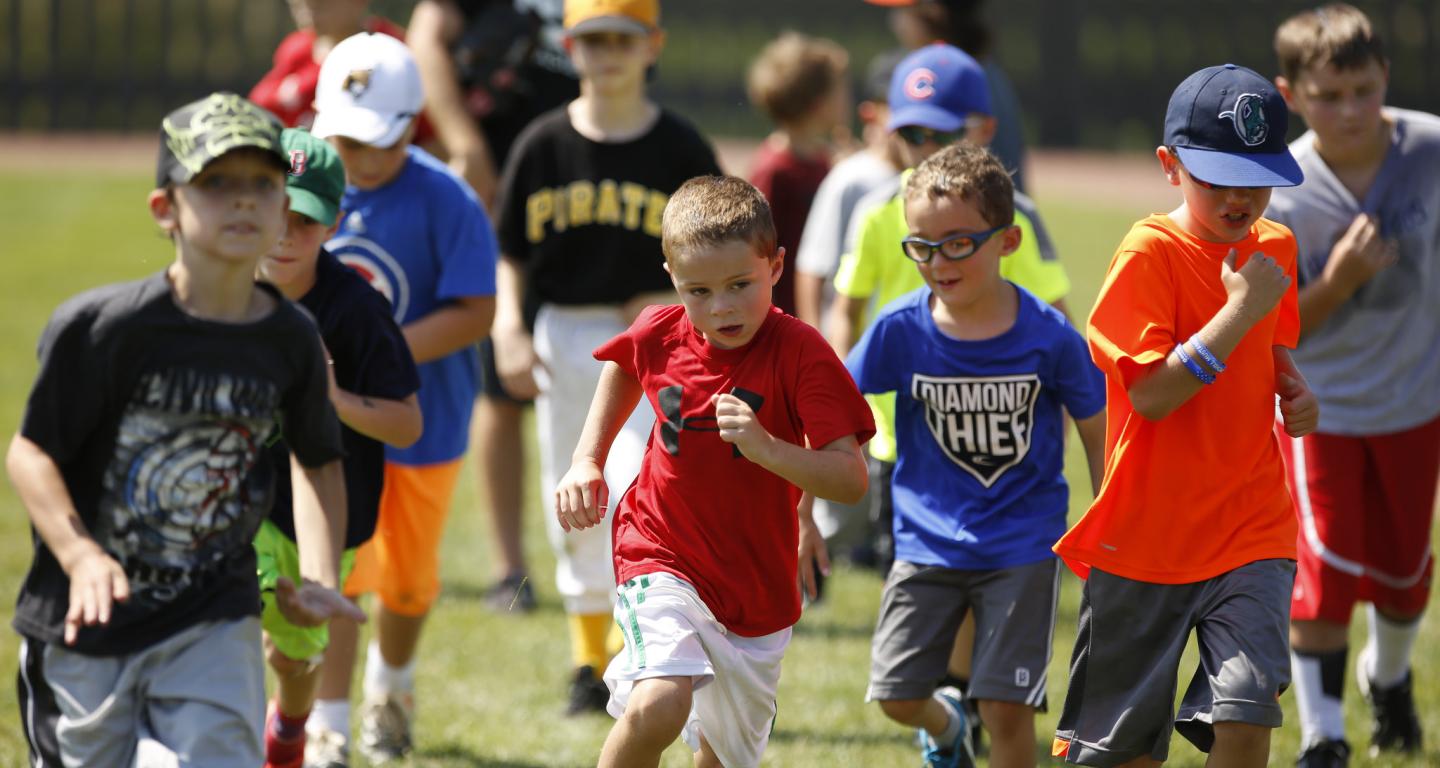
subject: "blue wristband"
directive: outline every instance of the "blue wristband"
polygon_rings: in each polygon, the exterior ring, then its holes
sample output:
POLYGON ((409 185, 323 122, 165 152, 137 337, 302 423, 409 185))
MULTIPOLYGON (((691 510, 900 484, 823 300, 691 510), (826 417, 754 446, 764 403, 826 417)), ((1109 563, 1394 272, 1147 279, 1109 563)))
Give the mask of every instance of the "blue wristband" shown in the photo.
POLYGON ((1183 344, 1178 344, 1175 349, 1176 354, 1185 366, 1198 380, 1207 385, 1214 383, 1216 379, 1215 375, 1205 370, 1193 359, 1187 354, 1183 348, 1183 344))
POLYGON ((1226 370, 1226 366, 1206 347, 1197 334, 1194 334, 1189 340, 1199 357, 1216 373, 1221 373, 1226 370))

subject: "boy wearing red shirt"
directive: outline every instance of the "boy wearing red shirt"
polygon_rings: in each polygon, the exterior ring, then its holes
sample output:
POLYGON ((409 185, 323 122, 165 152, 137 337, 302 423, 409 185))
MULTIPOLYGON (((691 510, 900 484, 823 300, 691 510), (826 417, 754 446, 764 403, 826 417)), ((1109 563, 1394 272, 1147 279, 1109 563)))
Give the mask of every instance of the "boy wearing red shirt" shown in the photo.
POLYGON ((866 492, 867 472, 859 446, 874 433, 873 418, 843 366, 817 331, 773 307, 770 293, 784 266, 768 204, 756 189, 740 179, 711 176, 689 180, 672 195, 663 215, 662 237, 667 269, 684 306, 648 307, 629 329, 595 351, 606 362, 572 465, 556 491, 557 517, 566 531, 596 526, 608 507, 608 492, 602 472, 611 441, 643 395, 657 414, 639 476, 617 505, 612 537, 619 597, 615 612, 627 646, 604 673, 611 692, 608 710, 618 718, 600 756, 600 766, 656 765, 663 750, 680 734, 697 753, 697 765, 758 766, 774 720, 781 658, 801 610, 796 568, 823 554, 823 542, 810 524, 801 537, 795 511, 802 491, 851 503, 866 492))

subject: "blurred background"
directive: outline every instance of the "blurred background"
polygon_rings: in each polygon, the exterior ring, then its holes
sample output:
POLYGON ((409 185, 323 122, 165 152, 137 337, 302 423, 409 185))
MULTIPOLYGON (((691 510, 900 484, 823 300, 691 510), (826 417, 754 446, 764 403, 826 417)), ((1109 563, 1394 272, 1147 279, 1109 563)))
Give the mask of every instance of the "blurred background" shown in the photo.
MULTIPOLYGON (((167 108, 219 88, 247 92, 268 67, 275 46, 294 24, 283 0, 0 0, 0 131, 152 131, 167 108)), ((1278 21, 1317 3, 1312 0, 1007 0, 985 4, 984 12, 995 32, 994 55, 1014 82, 1023 107, 1026 137, 1031 146, 1101 149, 1149 149, 1155 145, 1164 105, 1175 84, 1199 67, 1232 61, 1272 77, 1276 70, 1270 38, 1278 21)), ((871 56, 895 46, 885 9, 851 0, 671 0, 663 4, 663 22, 670 40, 654 81, 657 100, 693 119, 710 136, 760 137, 766 131, 763 119, 748 105, 743 92, 743 70, 764 43, 786 28, 833 39, 849 49, 857 87, 871 56)), ((1370 15, 1389 47, 1392 64, 1389 103, 1440 113, 1440 3, 1433 0, 1357 0, 1355 4, 1370 15)), ((371 10, 405 25, 414 0, 371 0, 371 10)))

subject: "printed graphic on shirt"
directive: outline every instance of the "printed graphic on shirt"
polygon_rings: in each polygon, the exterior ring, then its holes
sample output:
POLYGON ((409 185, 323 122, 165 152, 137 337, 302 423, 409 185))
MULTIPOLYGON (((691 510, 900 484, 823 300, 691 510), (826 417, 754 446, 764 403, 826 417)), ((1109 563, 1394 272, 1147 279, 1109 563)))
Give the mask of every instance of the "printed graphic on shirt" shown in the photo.
POLYGON ((933 436, 945 455, 987 488, 994 484, 1006 471, 1024 459, 1031 447, 1035 405, 1040 388, 1039 378, 1036 374, 982 377, 935 377, 917 373, 912 376, 911 396, 925 405, 925 419, 933 436))
POLYGON ((268 475, 252 472, 275 426, 273 418, 279 403, 279 391, 272 382, 219 373, 174 369, 148 373, 141 378, 120 422, 114 455, 105 473, 96 538, 121 563, 129 581, 132 602, 151 607, 161 607, 202 579, 224 571, 226 555, 254 536, 253 526, 238 525, 250 510, 269 508, 272 490, 268 475))
MULTIPOLYGON (((393 310, 393 317, 397 323, 403 322, 410 300, 411 289, 404 270, 396 259, 381 245, 365 237, 354 234, 342 234, 327 242, 325 247, 342 263, 356 272, 388 300, 393 310)), ((351 214, 352 219, 358 218, 358 212, 351 214)))
MULTIPOLYGON (((713 405, 705 402, 707 410, 697 415, 686 417, 681 414, 684 386, 675 385, 659 389, 657 397, 664 420, 660 424, 662 441, 667 452, 674 457, 680 454, 680 433, 685 430, 707 432, 719 432, 713 405)), ((729 393, 747 404, 758 415, 765 398, 757 393, 735 386, 729 393)), ((737 445, 733 450, 733 456, 737 458, 742 455, 737 445)))
POLYGON ((631 231, 640 230, 655 238, 661 237, 661 217, 668 200, 668 194, 633 182, 604 179, 597 183, 587 180, 575 180, 564 186, 540 188, 526 197, 526 238, 532 245, 542 242, 549 232, 563 232, 571 228, 589 225, 618 226, 631 231))

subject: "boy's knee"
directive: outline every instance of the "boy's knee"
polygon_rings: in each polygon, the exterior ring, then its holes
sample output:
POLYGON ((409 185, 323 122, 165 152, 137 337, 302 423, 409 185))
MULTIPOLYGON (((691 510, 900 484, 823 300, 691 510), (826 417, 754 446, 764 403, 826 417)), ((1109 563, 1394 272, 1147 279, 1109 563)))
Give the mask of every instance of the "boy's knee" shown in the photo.
POLYGON ((662 740, 668 743, 678 737, 688 718, 691 709, 693 684, 689 678, 670 677, 650 679, 637 683, 625 706, 624 719, 631 730, 648 738, 662 740))
POLYGON ((1033 739, 1035 714, 1036 710, 1027 704, 1012 702, 981 699, 978 703, 980 716, 987 730, 995 741, 1014 738, 1033 739))
POLYGON ((909 725, 916 725, 929 699, 895 699, 893 700, 880 700, 879 704, 882 711, 888 718, 902 724, 909 725))
POLYGON ((1241 752, 1249 754, 1268 754, 1268 750, 1272 731, 1270 727, 1248 723, 1230 722, 1214 723, 1215 745, 1211 752, 1221 749, 1232 755, 1241 752))

